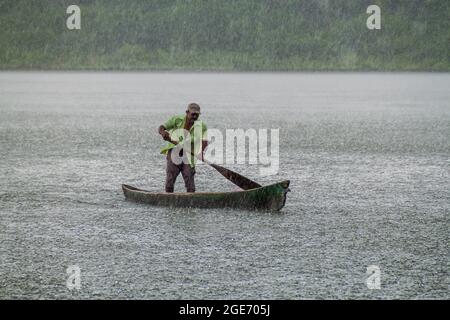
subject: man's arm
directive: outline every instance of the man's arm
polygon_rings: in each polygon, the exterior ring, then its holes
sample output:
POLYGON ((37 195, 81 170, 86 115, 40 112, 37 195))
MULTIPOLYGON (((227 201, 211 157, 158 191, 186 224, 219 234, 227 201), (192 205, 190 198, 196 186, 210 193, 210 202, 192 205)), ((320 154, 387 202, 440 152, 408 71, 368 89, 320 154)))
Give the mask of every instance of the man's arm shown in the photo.
POLYGON ((204 154, 206 149, 208 145, 207 134, 207 127, 205 123, 203 121, 202 123, 202 150, 201 159, 203 162, 204 158, 204 154))
POLYGON ((206 140, 202 140, 202 151, 204 152, 206 148, 208 145, 208 141, 206 140))
POLYGON ((161 125, 158 129, 159 134, 161 135, 163 139, 170 142, 171 141, 169 132, 167 132, 165 127, 163 126, 165 125, 161 125))
POLYGON ((200 156, 202 161, 204 161, 204 158, 205 150, 208 145, 208 141, 206 140, 202 140, 202 151, 200 156))

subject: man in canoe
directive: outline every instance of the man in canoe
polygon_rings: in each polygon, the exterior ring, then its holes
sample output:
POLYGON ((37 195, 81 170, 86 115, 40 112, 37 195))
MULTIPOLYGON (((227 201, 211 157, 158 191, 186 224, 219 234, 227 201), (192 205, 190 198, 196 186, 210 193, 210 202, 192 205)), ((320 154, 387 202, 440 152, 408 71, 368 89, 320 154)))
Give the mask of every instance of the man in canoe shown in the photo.
POLYGON ((202 160, 204 151, 207 145, 206 134, 206 125, 199 119, 200 113, 200 106, 196 103, 190 103, 187 108, 185 115, 174 116, 165 123, 160 126, 158 130, 163 139, 170 143, 161 150, 161 154, 166 155, 167 160, 165 190, 167 192, 174 192, 174 184, 180 172, 181 172, 187 192, 195 192, 195 184, 194 180, 195 170, 196 155, 199 155, 202 160))

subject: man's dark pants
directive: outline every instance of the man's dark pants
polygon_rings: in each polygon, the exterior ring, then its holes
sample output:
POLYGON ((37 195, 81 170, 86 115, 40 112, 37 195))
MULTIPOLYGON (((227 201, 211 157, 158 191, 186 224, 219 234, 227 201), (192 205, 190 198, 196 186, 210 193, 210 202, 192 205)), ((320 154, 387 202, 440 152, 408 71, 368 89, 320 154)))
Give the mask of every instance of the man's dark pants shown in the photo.
POLYGON ((180 172, 181 172, 185 185, 187 192, 195 192, 195 181, 194 183, 195 168, 192 168, 185 160, 182 164, 177 165, 172 162, 171 157, 172 150, 169 150, 167 157, 166 177, 165 190, 167 192, 174 192, 174 185, 177 178, 180 172))

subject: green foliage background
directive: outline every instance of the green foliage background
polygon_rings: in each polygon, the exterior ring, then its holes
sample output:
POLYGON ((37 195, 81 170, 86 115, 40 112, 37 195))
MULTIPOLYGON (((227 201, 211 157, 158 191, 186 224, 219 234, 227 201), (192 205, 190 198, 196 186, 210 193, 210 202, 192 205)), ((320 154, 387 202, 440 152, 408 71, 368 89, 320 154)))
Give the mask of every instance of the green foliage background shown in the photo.
POLYGON ((450 0, 213 0, 0 0, 0 69, 145 70, 222 70, 263 71, 334 70, 417 70, 450 71, 450 0), (367 15, 366 10, 370 4, 380 5, 382 12, 382 30, 368 30, 366 26, 367 15), (71 3, 81 7, 81 30, 67 30, 66 25, 66 9, 71 3))

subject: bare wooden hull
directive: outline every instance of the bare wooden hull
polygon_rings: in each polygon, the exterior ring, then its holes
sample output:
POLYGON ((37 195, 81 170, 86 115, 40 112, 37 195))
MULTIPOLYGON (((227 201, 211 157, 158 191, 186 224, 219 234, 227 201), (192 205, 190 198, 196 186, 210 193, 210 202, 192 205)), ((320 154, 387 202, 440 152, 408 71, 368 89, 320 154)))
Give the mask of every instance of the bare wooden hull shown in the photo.
POLYGON ((229 192, 207 192, 185 193, 157 193, 144 190, 127 185, 121 185, 126 199, 158 206, 179 207, 217 208, 237 208, 257 210, 279 210, 285 205, 286 199, 286 194, 289 190, 288 188, 290 183, 288 180, 270 185, 248 190, 229 192))

